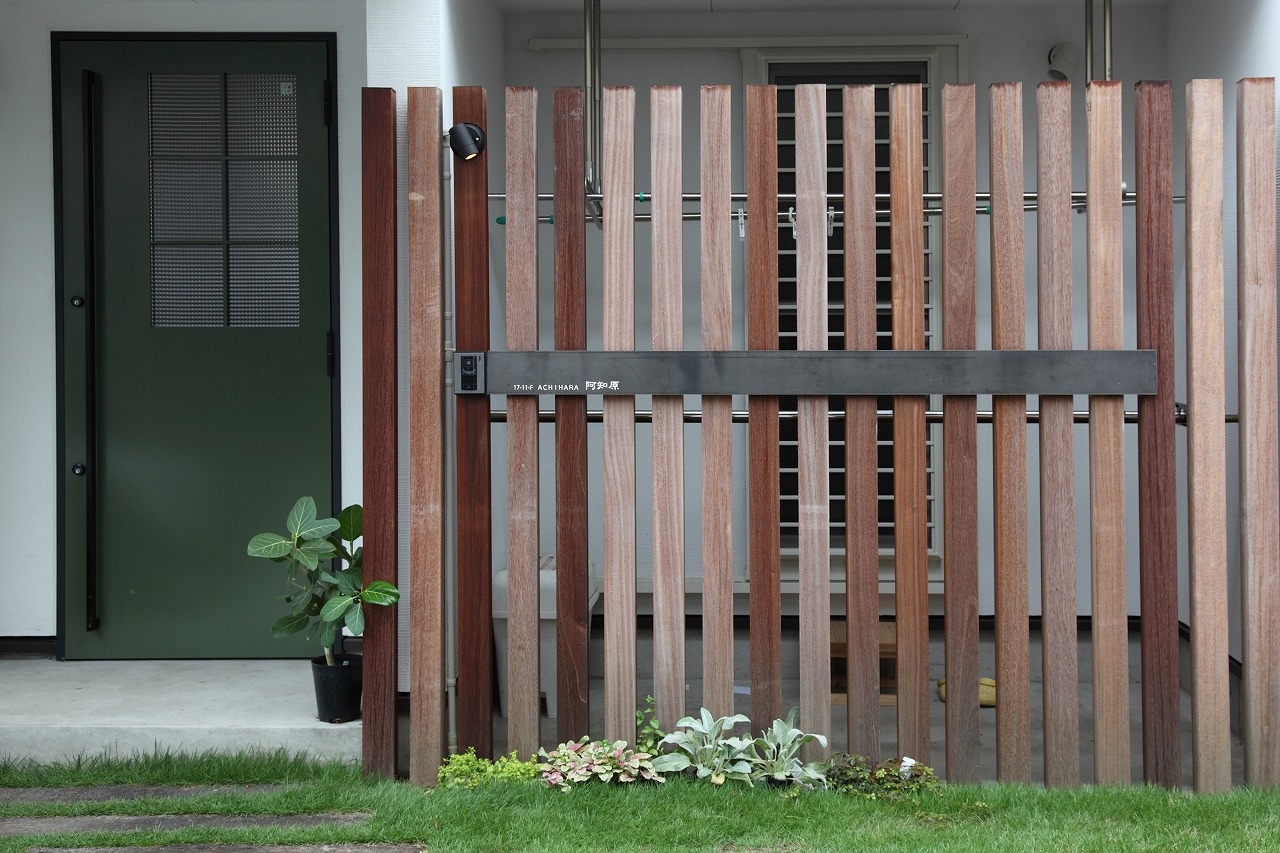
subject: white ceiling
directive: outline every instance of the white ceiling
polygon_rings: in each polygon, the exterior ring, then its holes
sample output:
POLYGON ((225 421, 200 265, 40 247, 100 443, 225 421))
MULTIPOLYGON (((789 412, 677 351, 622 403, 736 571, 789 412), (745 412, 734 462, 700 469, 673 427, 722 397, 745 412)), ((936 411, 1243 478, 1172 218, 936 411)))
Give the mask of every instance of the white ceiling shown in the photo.
MULTIPOLYGON (((789 3, 784 0, 601 0, 602 13, 617 12, 710 12, 723 13, 811 9, 850 10, 951 10, 959 8, 1031 7, 1079 9, 1083 20, 1084 4, 1079 0, 795 0, 789 3)), ((583 12, 585 0, 495 0, 497 7, 506 12, 583 12)), ((1168 0, 1114 0, 1114 6, 1167 6, 1168 0)), ((1095 1, 1095 14, 1100 24, 1103 4, 1095 1)))

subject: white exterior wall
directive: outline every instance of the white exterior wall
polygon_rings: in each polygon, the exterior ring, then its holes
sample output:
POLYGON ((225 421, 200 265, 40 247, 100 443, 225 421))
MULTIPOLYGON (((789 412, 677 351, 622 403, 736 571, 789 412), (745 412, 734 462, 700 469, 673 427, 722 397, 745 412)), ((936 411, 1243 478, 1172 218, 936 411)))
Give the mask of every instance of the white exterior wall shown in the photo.
MULTIPOLYGON (((987 86, 998 81, 1023 82, 1026 189, 1036 187, 1035 85, 1046 77, 1048 50, 1059 41, 1084 42, 1082 10, 1074 3, 1065 8, 987 8, 932 11, 648 15, 604 13, 603 38, 738 37, 744 46, 756 38, 782 36, 913 36, 939 34, 966 36, 968 80, 977 86, 978 189, 989 187, 987 86)), ((718 51, 675 46, 654 51, 604 50, 602 75, 604 84, 637 87, 637 191, 645 187, 648 164, 648 86, 658 84, 684 86, 684 191, 697 191, 698 88, 705 84, 732 84, 735 88, 734 189, 742 189, 742 58, 736 45, 718 51)), ((539 189, 551 190, 549 96, 554 85, 581 85, 583 60, 580 52, 530 52, 530 38, 582 38, 579 15, 509 15, 506 22, 506 83, 540 88, 542 169, 539 189)), ((1133 187, 1133 83, 1168 76, 1164 40, 1166 9, 1147 5, 1115 9, 1114 78, 1126 82, 1124 175, 1133 187)), ((1076 431, 1079 612, 1090 613, 1087 428, 1081 425, 1076 431)), ((701 575, 699 448, 696 428, 686 432, 686 567, 691 580, 701 575)), ((646 521, 651 500, 645 452, 650 433, 645 425, 638 427, 638 571, 647 578, 651 564, 650 535, 646 521)), ((1126 446, 1128 519, 1134 535, 1130 537, 1128 606, 1133 614, 1139 608, 1136 490, 1136 431, 1126 446)), ((699 346, 697 222, 685 229, 686 347, 699 346)), ((1085 218, 1075 218, 1075 336, 1078 347, 1087 347, 1085 218)), ((742 477, 735 484, 735 565, 738 578, 747 574, 744 428, 739 427, 736 457, 742 477)), ((1030 432, 1030 592, 1032 613, 1040 611, 1038 544, 1036 434, 1030 432)), ((980 505, 980 612, 994 612, 990 497, 980 505)), ((637 227, 637 347, 648 349, 648 228, 637 227)), ((979 346, 990 344, 988 221, 980 217, 978 228, 979 346)), ((1084 59, 1077 68, 1073 137, 1075 189, 1085 189, 1084 59)), ((588 227, 589 340, 598 346, 600 330, 598 234, 588 227)), ((541 231, 543 306, 542 343, 551 346, 551 228, 541 231)), ((1133 213, 1126 212, 1127 345, 1135 347, 1133 213)), ((1028 346, 1035 346, 1035 215, 1027 214, 1028 346)), ((542 551, 554 552, 553 484, 548 460, 544 460, 542 551)), ((979 495, 991 494, 992 463, 989 426, 979 428, 979 495)), ((736 241, 736 335, 742 336, 742 248, 736 241)), ((500 564, 505 551, 504 506, 495 504, 495 561, 500 564)), ((602 534, 599 516, 592 516, 591 554, 598 570, 602 563, 602 534)), ((591 430, 591 471, 601 470, 598 432, 591 430)), ((499 483, 504 463, 500 436, 495 436, 495 484, 499 483)), ((495 348, 501 342, 501 299, 494 300, 495 348)), ((491 161, 491 185, 500 186, 501 163, 491 161)), ((1097 15, 1098 69, 1101 74, 1101 14, 1097 15)), ((550 428, 544 428, 544 454, 550 442, 550 428)), ((495 245, 502 239, 501 228, 494 228, 495 245)), ((592 492, 592 506, 599 505, 599 492, 592 492)))
MULTIPOLYGON (((0 599, 0 636, 52 636, 56 629, 56 348, 55 344, 53 166, 50 36, 51 31, 320 31, 337 33, 338 63, 340 272, 343 290, 343 330, 358 329, 360 258, 359 159, 359 89, 365 78, 365 4, 331 0, 222 0, 197 4, 152 0, 44 0, 40 2, 0 1, 0 212, 0 390, 5 400, 0 409, 0 526, 0 586, 12 592, 0 599)), ((342 369, 346 481, 359 483, 359 347, 345 334, 342 369)))

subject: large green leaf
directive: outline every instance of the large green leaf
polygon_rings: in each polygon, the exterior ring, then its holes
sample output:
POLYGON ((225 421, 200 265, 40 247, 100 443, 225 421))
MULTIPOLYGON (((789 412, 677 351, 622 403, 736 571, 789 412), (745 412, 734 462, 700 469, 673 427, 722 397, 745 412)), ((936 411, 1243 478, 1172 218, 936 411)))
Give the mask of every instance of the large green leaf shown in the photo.
POLYGON ((334 577, 334 581, 340 593, 345 596, 355 596, 359 591, 359 580, 358 576, 353 576, 351 572, 345 571, 337 573, 334 577))
POLYGON ((304 613, 296 613, 281 618, 271 627, 271 634, 275 637, 284 637, 299 633, 305 629, 310 621, 310 616, 304 613))
POLYGON ((372 581, 361 593, 362 600, 370 604, 379 605, 391 605, 396 603, 400 596, 399 590, 393 585, 386 581, 372 581))
POLYGON ((346 627, 356 636, 362 636, 364 631, 365 621, 363 610, 358 600, 355 605, 346 611, 345 623, 346 627))
POLYGON ((346 542, 353 542, 357 539, 361 538, 363 529, 363 507, 359 504, 354 504, 342 510, 338 518, 339 525, 338 529, 340 537, 346 542))
POLYGON ((272 533, 262 533, 253 537, 248 544, 247 553, 252 556, 274 559, 286 557, 289 553, 291 546, 291 542, 278 534, 272 533))
POLYGON ((339 623, 335 622, 323 622, 320 637, 320 642, 322 647, 327 648, 332 648, 335 642, 339 628, 339 623))
POLYGON ((335 596, 327 601, 321 611, 321 619, 327 622, 334 622, 342 618, 346 611, 354 603, 355 599, 350 596, 335 596))
POLYGON ((314 522, 316 518, 316 507, 314 499, 308 495, 298 499, 287 518, 286 527, 295 540, 300 537, 302 530, 314 522))

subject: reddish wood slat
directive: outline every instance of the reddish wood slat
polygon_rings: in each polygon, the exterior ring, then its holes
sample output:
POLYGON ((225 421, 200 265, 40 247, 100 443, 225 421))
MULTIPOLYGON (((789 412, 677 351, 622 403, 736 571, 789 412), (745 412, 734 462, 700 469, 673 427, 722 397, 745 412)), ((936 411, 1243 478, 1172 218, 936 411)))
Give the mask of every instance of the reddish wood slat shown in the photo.
POLYGON ((448 746, 445 693, 446 667, 444 544, 447 540, 444 506, 445 443, 444 348, 443 183, 439 132, 442 126, 442 92, 435 88, 414 87, 408 88, 407 144, 408 148, 409 332, 409 451, 414 463, 410 469, 410 579, 408 603, 415 618, 410 621, 410 778, 415 784, 433 786, 448 746))
POLYGON ((1280 445, 1280 428, 1277 424, 1276 305, 1276 180, 1275 79, 1249 78, 1237 84, 1237 184, 1240 369, 1239 373, 1241 480, 1241 584, 1243 659, 1243 727, 1245 742, 1245 780, 1251 786, 1270 787, 1280 784, 1280 633, 1275 629, 1280 616, 1280 516, 1276 496, 1280 491, 1280 470, 1275 449, 1280 445))
POLYGON ((1144 781, 1172 788, 1181 785, 1180 744, 1176 459, 1174 376, 1174 306, 1173 263, 1172 86, 1167 80, 1137 84, 1135 152, 1137 181, 1136 234, 1137 262, 1137 346, 1157 350, 1157 394, 1138 398, 1138 448, 1141 623, 1142 641, 1142 704, 1144 781))
MULTIPOLYGON (((750 621, 751 719, 767 721, 782 717, 781 682, 780 563, 780 513, 778 397, 752 396, 749 401, 749 511, 750 621)), ((777 190, 777 90, 770 86, 748 86, 747 91, 746 123, 748 218, 747 273, 747 344, 751 350, 776 350, 778 346, 778 302, 777 281, 778 257, 777 190)))
MULTIPOLYGON (((925 397, 900 396, 894 398, 894 528, 898 671, 897 719, 900 752, 928 764, 930 751, 928 641, 927 528, 925 397)), ((892 289, 892 332, 894 349, 915 350, 924 349, 923 216, 923 174, 921 88, 918 84, 894 84, 890 90, 891 268, 892 289)))
MULTIPOLYGON (((605 738, 635 741, 636 673, 636 485, 635 397, 604 396, 604 570, 605 738)), ((604 148, 603 155, 603 347, 607 350, 633 350, 635 345, 634 316, 634 166, 635 94, 632 88, 606 87, 603 97, 604 148)))
MULTIPOLYGON (((1045 785, 1070 786, 1080 783, 1074 477, 1074 433, 1071 396, 1041 395, 1039 430, 1043 696, 1045 785)), ((1040 83, 1037 93, 1038 131, 1038 341, 1040 350, 1067 350, 1072 348, 1071 84, 1066 82, 1040 83)))
MULTIPOLYGON (((654 684, 655 710, 661 721, 674 721, 685 715, 684 604, 685 583, 684 536, 683 397, 657 396, 653 397, 653 486, 654 684)), ((682 97, 679 87, 653 87, 650 96, 652 211, 652 343, 654 351, 683 349, 681 109, 682 97)))
MULTIPOLYGON (((977 451, 976 397, 970 396, 946 396, 943 401, 944 539, 945 674, 947 683, 946 722, 946 777, 953 782, 977 781, 980 761, 978 683, 977 451)), ((976 346, 976 215, 972 200, 976 191, 975 96, 973 84, 944 86, 942 109, 943 200, 942 239, 943 347, 950 350, 973 350, 976 346)))
MULTIPOLYGON (((1001 395, 993 400, 994 534, 996 627, 997 735, 997 776, 1003 781, 1030 782, 1030 678, 1028 569, 1028 522, 1026 397, 1001 395)), ((990 152, 991 185, 992 349, 1022 350, 1025 346, 1025 249, 1024 245, 1022 85, 1005 82, 991 87, 990 152)))
MULTIPOLYGON (((488 396, 476 395, 456 398, 457 488, 458 687, 457 737, 459 748, 474 747, 478 756, 492 757, 493 724, 492 541, 490 434, 488 396)), ((462 351, 489 350, 489 278, 487 153, 467 161, 453 160, 455 199, 455 250, 456 348, 462 351)), ((486 94, 481 87, 455 87, 453 95, 454 120, 486 126, 486 94)))
MULTIPOLYGON (((878 501, 877 408, 874 396, 845 397, 846 591, 847 648, 846 661, 848 752, 876 758, 880 752, 879 661, 878 632, 879 608, 879 512, 878 501)), ((844 89, 844 165, 845 341, 847 349, 876 350, 875 88, 861 85, 844 89)))
MULTIPOLYGON (((535 754, 540 744, 539 625, 539 450, 538 399, 536 395, 507 395, 508 620, 507 689, 508 748, 523 757, 535 754)), ((506 89, 506 343, 508 350, 534 350, 538 349, 537 152, 537 92, 529 87, 506 89)))
MULTIPOLYGON (((805 730, 827 734, 830 723, 830 522, 828 404, 826 397, 801 397, 798 401, 798 471, 799 535, 798 551, 799 597, 800 719, 805 730)), ((827 349, 826 123, 826 85, 806 84, 796 87, 796 163, 797 349, 823 351, 827 349)), ((809 760, 819 760, 827 752, 815 742, 805 749, 809 760)))
MULTIPOLYGON (((702 449, 703 675, 703 705, 719 716, 733 713, 734 651, 733 647, 732 444, 732 397, 706 395, 703 399, 702 449)), ((732 345, 732 256, 730 206, 732 187, 731 157, 732 133, 730 118, 732 92, 730 86, 709 86, 701 89, 701 193, 702 197, 701 282, 702 345, 704 350, 728 350, 732 345)))
MULTIPOLYGON (((1130 781, 1126 542, 1123 453, 1123 396, 1094 396, 1090 398, 1089 450, 1092 587, 1092 629, 1096 782, 1100 784, 1122 784, 1130 781)), ((1121 185, 1121 84, 1095 81, 1086 90, 1088 154, 1088 293, 1089 343, 1091 349, 1118 349, 1123 347, 1123 220, 1120 194, 1115 189, 1121 185)))
MULTIPOLYGON (((588 624, 587 601, 588 565, 587 545, 588 537, 586 396, 556 396, 556 508, 558 737, 561 741, 580 738, 588 729, 588 624)), ((562 87, 553 92, 555 253, 554 272, 555 348, 559 350, 586 349, 585 220, 583 117, 582 89, 562 87)))
MULTIPOLYGON (((365 580, 398 582, 397 526, 397 478, 396 243, 396 103, 393 89, 362 89, 362 296, 364 483, 365 524, 363 545, 366 556, 365 580)), ((396 754, 397 607, 367 608, 364 650, 362 762, 365 774, 394 777, 396 754)))
POLYGON ((1231 786, 1226 571, 1227 566, 1224 456, 1225 444, 1222 202, 1223 198, 1223 116, 1221 80, 1195 80, 1187 85, 1186 210, 1186 297, 1188 414, 1187 418, 1190 606, 1191 610, 1192 743, 1194 787, 1198 792, 1223 791, 1231 786))

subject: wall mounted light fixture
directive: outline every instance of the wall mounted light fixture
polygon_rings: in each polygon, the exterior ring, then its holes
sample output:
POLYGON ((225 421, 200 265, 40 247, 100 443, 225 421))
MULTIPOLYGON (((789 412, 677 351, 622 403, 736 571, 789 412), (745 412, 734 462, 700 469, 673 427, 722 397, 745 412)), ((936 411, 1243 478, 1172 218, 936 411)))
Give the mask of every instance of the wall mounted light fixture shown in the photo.
POLYGON ((1069 80, 1078 63, 1080 54, 1080 48, 1078 44, 1071 42, 1064 42, 1053 45, 1048 55, 1048 77, 1053 80, 1069 80))
POLYGON ((470 160, 476 157, 484 151, 486 143, 486 135, 480 127, 471 123, 457 123, 449 131, 449 145, 455 155, 464 160, 470 160))

